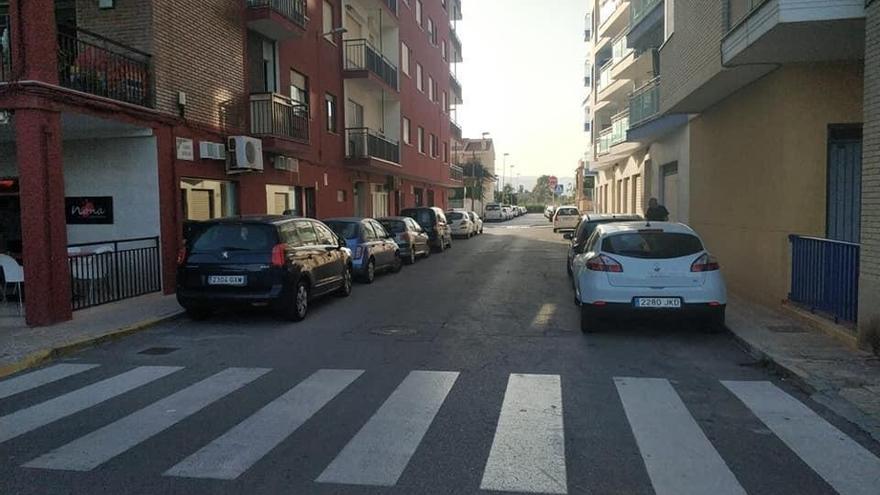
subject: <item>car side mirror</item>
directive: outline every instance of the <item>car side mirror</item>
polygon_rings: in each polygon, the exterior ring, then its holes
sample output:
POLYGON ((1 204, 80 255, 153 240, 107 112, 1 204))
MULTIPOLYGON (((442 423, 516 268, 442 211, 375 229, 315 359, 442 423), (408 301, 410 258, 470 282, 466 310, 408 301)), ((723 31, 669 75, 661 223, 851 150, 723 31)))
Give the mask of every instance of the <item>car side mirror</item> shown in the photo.
POLYGON ((565 233, 564 235, 563 233, 563 238, 567 240, 571 240, 572 238, 572 234, 570 233, 565 233))

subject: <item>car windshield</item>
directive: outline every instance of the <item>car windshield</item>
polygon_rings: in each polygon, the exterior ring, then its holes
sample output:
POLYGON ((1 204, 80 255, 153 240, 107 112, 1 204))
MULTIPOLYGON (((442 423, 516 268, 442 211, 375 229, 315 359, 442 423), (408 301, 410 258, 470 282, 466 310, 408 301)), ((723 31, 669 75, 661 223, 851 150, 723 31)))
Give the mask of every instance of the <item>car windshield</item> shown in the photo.
POLYGON ((602 251, 609 254, 614 254, 627 257, 649 259, 658 259, 677 258, 695 254, 704 250, 702 243, 696 236, 684 233, 652 232, 631 232, 611 235, 602 240, 602 251))
POLYGON ((382 220, 380 223, 390 232, 395 234, 402 233, 406 232, 407 230, 405 222, 398 220, 382 220))
POLYGON ((214 224, 202 230, 196 231, 190 243, 193 252, 228 251, 263 251, 270 250, 276 244, 278 239, 276 230, 274 226, 261 224, 214 224))
POLYGON ((336 221, 327 221, 326 224, 340 237, 348 240, 353 239, 357 239, 359 234, 358 223, 354 222, 336 221))
POLYGON ((491 204, 486 206, 486 210, 489 211, 497 211, 501 208, 500 207, 499 205, 491 205, 491 204))
POLYGON ((450 220, 460 220, 464 218, 464 214, 460 212, 450 212, 446 214, 447 219, 450 220))

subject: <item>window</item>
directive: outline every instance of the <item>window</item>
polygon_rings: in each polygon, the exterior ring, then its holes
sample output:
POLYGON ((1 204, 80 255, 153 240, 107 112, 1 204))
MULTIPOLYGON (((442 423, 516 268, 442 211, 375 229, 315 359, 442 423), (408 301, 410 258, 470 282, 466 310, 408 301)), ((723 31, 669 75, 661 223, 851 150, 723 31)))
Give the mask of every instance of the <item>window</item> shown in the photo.
POLYGON ((420 63, 416 63, 416 86, 419 91, 424 92, 423 69, 420 63))
POLYGON ((448 96, 447 92, 443 91, 441 95, 441 99, 442 107, 445 112, 449 112, 448 96))
POLYGON ((304 105, 308 105, 308 78, 295 70, 290 70, 290 97, 293 102, 304 105))
POLYGON ((417 0, 415 9, 416 21, 419 26, 423 26, 422 6, 422 2, 421 0, 417 0))
POLYGON ((437 138, 434 134, 430 134, 429 139, 429 144, 430 156, 434 159, 437 155, 437 149, 436 142, 437 138))
POLYGON ((444 163, 449 163, 449 150, 448 143, 444 141, 443 144, 443 159, 444 163))
POLYGON ((433 19, 428 18, 427 23, 427 27, 428 37, 431 43, 436 46, 437 44, 437 35, 433 19))
POLYGON ((444 61, 448 61, 447 45, 447 41, 444 40, 441 44, 441 52, 442 58, 444 61))
POLYGON ((263 40, 262 45, 263 87, 265 92, 275 92, 277 89, 276 80, 277 82, 276 63, 276 46, 275 42, 263 40))
POLYGON ((321 245, 332 246, 338 245, 334 234, 328 229, 324 226, 317 223, 313 223, 313 226, 317 234, 318 243, 321 245))
POLYGON ((418 129, 418 133, 417 137, 418 143, 418 151, 423 154, 425 153, 425 129, 420 126, 418 129))
POLYGON ((374 230, 372 226, 369 222, 364 222, 361 224, 363 232, 363 240, 368 241, 378 240, 378 237, 374 230))
POLYGON ((401 67, 402 72, 408 76, 410 75, 410 51, 408 46, 403 42, 401 42, 401 51, 400 55, 401 67))
POLYGON ((403 140, 406 145, 411 145, 411 123, 409 119, 403 116, 402 123, 402 128, 403 140))
POLYGON ((297 235, 303 245, 315 245, 317 242, 317 235, 313 227, 311 222, 305 221, 297 222, 297 235))
POLYGON ((326 130, 330 132, 337 132, 337 101, 335 96, 328 93, 325 96, 325 108, 326 130))
MULTIPOLYGON (((333 5, 327 0, 323 0, 323 33, 329 33, 333 30, 334 18, 334 12, 333 5)), ((325 35, 325 39, 330 42, 336 44, 332 34, 325 35)))
POLYGON ((270 225, 256 223, 238 224, 226 224, 220 223, 209 226, 195 235, 191 242, 192 252, 207 252, 224 250, 229 251, 254 251, 269 250, 278 240, 276 228, 270 225))
POLYGON ((346 119, 348 121, 346 127, 351 128, 364 128, 364 107, 355 101, 350 99, 349 98, 347 105, 348 105, 346 119))
POLYGON ((658 259, 677 258, 696 254, 704 250, 701 241, 696 237, 690 234, 664 232, 645 232, 618 234, 607 237, 602 241, 602 251, 621 256, 646 259, 658 259))
POLYGON ((428 76, 428 97, 429 101, 435 101, 435 82, 431 76, 428 76))

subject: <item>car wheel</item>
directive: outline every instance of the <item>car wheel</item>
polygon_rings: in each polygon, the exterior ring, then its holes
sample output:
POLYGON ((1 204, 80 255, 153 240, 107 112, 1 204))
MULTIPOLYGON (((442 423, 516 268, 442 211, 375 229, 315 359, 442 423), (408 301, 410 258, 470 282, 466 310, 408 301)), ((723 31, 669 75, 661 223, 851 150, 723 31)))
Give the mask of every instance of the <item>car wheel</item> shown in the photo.
POLYGON ((296 285, 295 290, 290 294, 289 299, 282 310, 282 313, 285 318, 292 321, 301 321, 305 318, 308 311, 309 299, 309 288, 308 283, 304 280, 299 280, 296 285))
POLYGON ((586 334, 595 332, 597 324, 596 319, 593 314, 588 305, 581 305, 580 327, 581 331, 586 334))
POLYGON ((212 312, 210 309, 204 308, 190 307, 185 309, 186 314, 191 320, 198 321, 202 321, 207 319, 211 316, 212 312))
POLYGON ((725 324, 725 309, 720 309, 708 317, 703 323, 703 328, 705 333, 715 334, 723 332, 726 329, 725 324))
POLYGON ((372 284, 375 279, 375 261, 370 257, 366 268, 363 275, 363 281, 368 284, 372 284))
POLYGON ((403 265, 403 261, 399 254, 400 253, 395 253, 395 258, 391 268, 392 273, 397 273, 401 271, 403 265))
POLYGON ((352 271, 350 266, 345 266, 343 273, 343 281, 342 285, 337 293, 341 297, 347 297, 351 295, 353 287, 352 271))

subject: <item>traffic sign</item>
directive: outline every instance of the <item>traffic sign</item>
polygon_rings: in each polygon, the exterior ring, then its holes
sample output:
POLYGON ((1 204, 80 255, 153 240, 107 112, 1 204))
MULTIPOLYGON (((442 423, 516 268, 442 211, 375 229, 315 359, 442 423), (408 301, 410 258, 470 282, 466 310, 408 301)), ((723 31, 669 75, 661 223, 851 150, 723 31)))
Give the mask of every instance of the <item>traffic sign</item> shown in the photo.
POLYGON ((551 190, 555 190, 556 189, 558 184, 558 180, 556 176, 550 176, 548 179, 548 185, 551 190))
POLYGON ((560 195, 564 194, 564 186, 561 184, 560 184, 556 186, 555 190, 555 194, 560 195))

